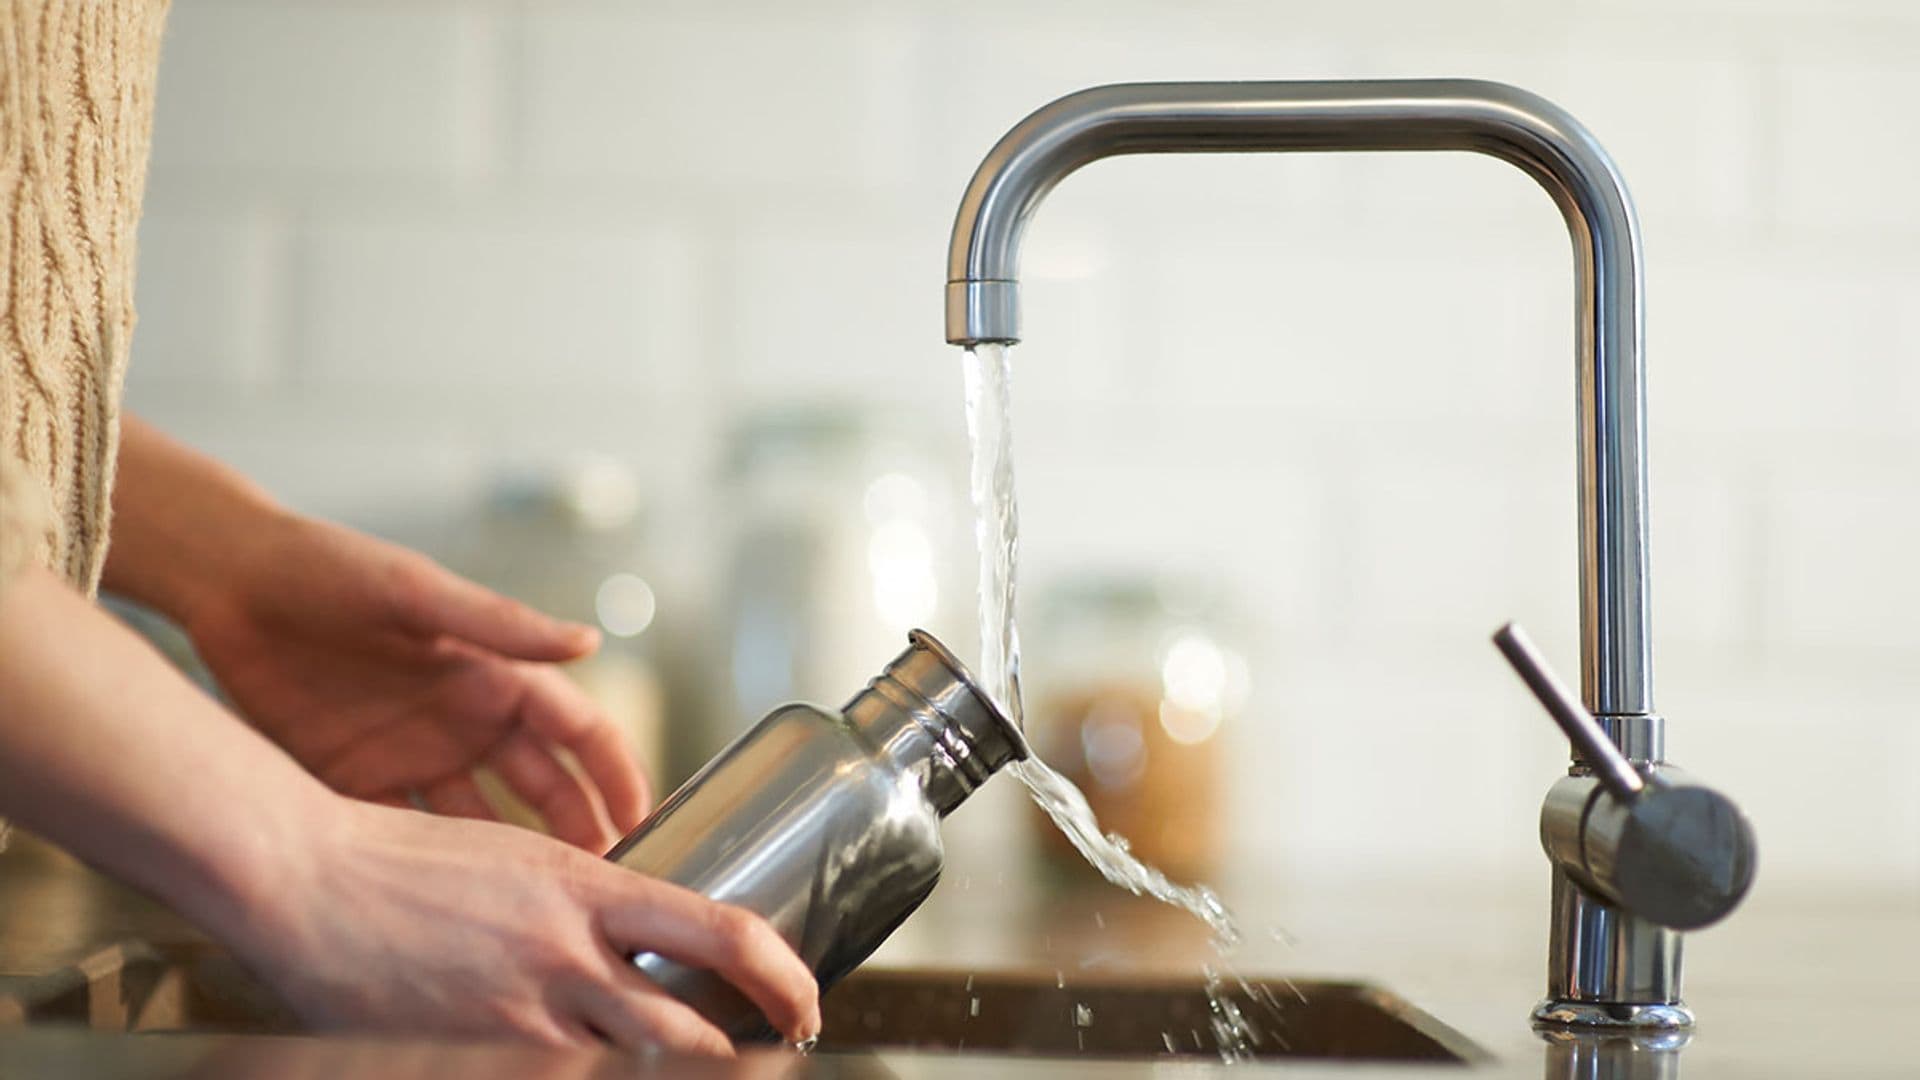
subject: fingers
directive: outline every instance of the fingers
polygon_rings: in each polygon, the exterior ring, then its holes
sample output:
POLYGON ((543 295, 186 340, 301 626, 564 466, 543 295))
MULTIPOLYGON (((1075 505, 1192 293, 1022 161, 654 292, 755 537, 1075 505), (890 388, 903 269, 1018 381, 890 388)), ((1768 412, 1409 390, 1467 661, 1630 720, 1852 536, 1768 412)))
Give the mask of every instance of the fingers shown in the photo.
POLYGON ((821 1025, 815 976, 766 920, 743 909, 718 903, 671 883, 624 873, 606 880, 615 887, 601 906, 601 927, 610 945, 621 955, 650 950, 688 965, 709 969, 727 980, 758 1006, 771 1024, 793 1042, 817 1036, 821 1025))
POLYGON ((597 647, 598 635, 592 628, 552 618, 454 574, 423 557, 410 556, 394 560, 388 582, 388 602, 395 618, 407 630, 425 636, 447 635, 512 658, 545 662, 563 662, 588 655, 597 647))
POLYGON ((355 797, 370 798, 430 784, 456 768, 475 760, 505 732, 507 723, 442 723, 422 704, 423 714, 384 720, 375 735, 364 735, 340 749, 331 759, 312 763, 312 770, 334 789, 355 797))
POLYGON ((598 797, 586 782, 565 767, 537 738, 522 730, 502 741, 487 758, 502 780, 524 801, 542 816, 555 838, 597 854, 605 852, 619 837, 598 797))
POLYGON ((614 1045, 631 1051, 655 1047, 675 1053, 731 1058, 736 1054, 728 1037, 689 1006, 669 996, 630 969, 611 986, 594 986, 582 991, 578 1005, 586 1020, 614 1045))
POLYGON ((651 805, 651 792, 645 776, 633 754, 624 734, 584 691, 559 670, 528 664, 517 665, 526 681, 520 712, 522 726, 569 750, 598 791, 617 833, 624 834, 640 822, 651 805))

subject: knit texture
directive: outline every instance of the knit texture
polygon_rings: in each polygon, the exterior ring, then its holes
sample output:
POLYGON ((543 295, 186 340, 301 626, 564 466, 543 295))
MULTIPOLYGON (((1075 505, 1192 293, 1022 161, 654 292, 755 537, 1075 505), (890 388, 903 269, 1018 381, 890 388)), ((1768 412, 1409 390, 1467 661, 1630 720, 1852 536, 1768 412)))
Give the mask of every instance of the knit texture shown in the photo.
POLYGON ((0 580, 23 564, 44 565, 89 594, 96 591, 106 552, 121 390, 134 320, 135 231, 145 181, 159 46, 167 0, 0 0, 0 580))
POLYGON ((18 572, 41 561, 40 553, 45 544, 51 516, 47 503, 47 487, 21 466, 0 457, 0 590, 18 572))

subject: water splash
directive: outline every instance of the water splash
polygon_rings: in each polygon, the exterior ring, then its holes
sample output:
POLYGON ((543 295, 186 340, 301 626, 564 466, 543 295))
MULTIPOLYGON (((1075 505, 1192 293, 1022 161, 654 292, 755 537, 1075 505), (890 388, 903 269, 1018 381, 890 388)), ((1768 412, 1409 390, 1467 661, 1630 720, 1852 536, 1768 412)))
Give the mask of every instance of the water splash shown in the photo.
POLYGON ((1230 1064, 1253 1059, 1259 1034, 1227 991, 1220 973, 1210 965, 1202 969, 1205 977, 1205 991, 1209 1004, 1209 1025, 1221 1062, 1230 1064))
POLYGON ((1216 893, 1206 886, 1182 886, 1130 853, 1128 841, 1120 834, 1103 832, 1083 792, 1068 779, 1035 757, 1012 767, 1038 803, 1074 846, 1109 882, 1137 895, 1145 895, 1185 909, 1207 924, 1220 948, 1232 948, 1242 939, 1236 921, 1216 893))
MULTIPOLYGON (((968 431, 972 449, 971 484, 979 559, 979 626, 982 643, 980 677, 984 687, 1014 723, 1025 730, 1020 678, 1020 643, 1015 615, 1018 511, 1012 463, 1011 376, 1008 347, 993 342, 969 348, 964 366, 968 431)), ((1145 895, 1186 909, 1208 925, 1218 945, 1227 949, 1240 942, 1239 928, 1217 895, 1203 886, 1181 886, 1131 854, 1124 838, 1102 830, 1083 793, 1068 779, 1034 756, 1010 768, 1072 844, 1108 881, 1136 895, 1145 895)))

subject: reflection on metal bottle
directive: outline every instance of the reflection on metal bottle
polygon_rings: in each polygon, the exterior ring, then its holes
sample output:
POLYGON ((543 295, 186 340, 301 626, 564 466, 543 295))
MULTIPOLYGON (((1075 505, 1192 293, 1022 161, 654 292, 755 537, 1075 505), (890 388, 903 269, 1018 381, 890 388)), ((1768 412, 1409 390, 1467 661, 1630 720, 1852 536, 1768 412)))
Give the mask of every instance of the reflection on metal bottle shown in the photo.
MULTIPOLYGON (((772 711, 684 785, 606 856, 617 864, 763 915, 810 967, 824 990, 866 959, 928 897, 944 867, 940 822, 1004 765, 1028 756, 1024 740, 944 645, 917 630, 906 650, 838 712, 796 703, 772 711)), ((646 951, 633 959, 641 972, 738 1040, 769 1035, 758 1008, 714 972, 646 951)))

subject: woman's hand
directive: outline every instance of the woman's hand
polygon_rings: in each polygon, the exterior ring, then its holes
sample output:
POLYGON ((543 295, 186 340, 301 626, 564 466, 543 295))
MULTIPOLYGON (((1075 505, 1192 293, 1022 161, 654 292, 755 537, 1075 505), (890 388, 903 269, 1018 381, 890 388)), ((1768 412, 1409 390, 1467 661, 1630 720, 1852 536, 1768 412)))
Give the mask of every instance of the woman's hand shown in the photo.
POLYGON ((0 812, 164 901, 227 944, 309 1021, 320 1025, 578 1041, 599 1035, 622 1045, 727 1052, 720 1033, 643 978, 624 958, 649 950, 719 973, 759 1006, 778 1030, 798 1040, 818 1031, 817 988, 811 973, 764 921, 525 830, 380 806, 338 796, 191 685, 135 635, 43 569, 35 568, 0 590, 0 812))
POLYGON ((494 816, 472 775, 488 767, 543 817, 555 835, 584 848, 602 852, 643 817, 650 799, 644 777, 619 729, 552 664, 583 657, 596 647, 593 630, 553 620, 447 572, 420 555, 348 530, 291 513, 246 479, 130 417, 125 419, 114 503, 114 538, 104 584, 165 613, 185 627, 204 661, 241 714, 336 790, 365 799, 399 804, 416 795, 440 813, 485 818, 494 816))
POLYGON ((240 557, 184 613, 183 623, 201 656, 239 712, 334 789, 359 798, 399 804, 415 793, 436 813, 482 818, 495 816, 472 775, 487 766, 545 819, 556 837, 600 853, 641 820, 648 806, 647 786, 624 735, 554 664, 588 655, 598 642, 591 628, 557 621, 466 581, 413 552, 325 522, 282 515, 263 523, 240 557), (570 770, 562 751, 581 766, 570 770))
POLYGON ((529 1038, 558 1044, 603 1038, 623 1047, 657 1046, 684 1052, 730 1055, 732 1045, 713 1025, 646 979, 627 958, 636 951, 654 952, 722 975, 761 1009, 778 1032, 797 1042, 819 1033, 817 982, 765 920, 521 830, 335 799, 343 809, 310 849, 288 860, 295 869, 265 901, 267 917, 250 920, 232 935, 246 962, 275 986, 304 1019, 315 1026, 529 1038))

